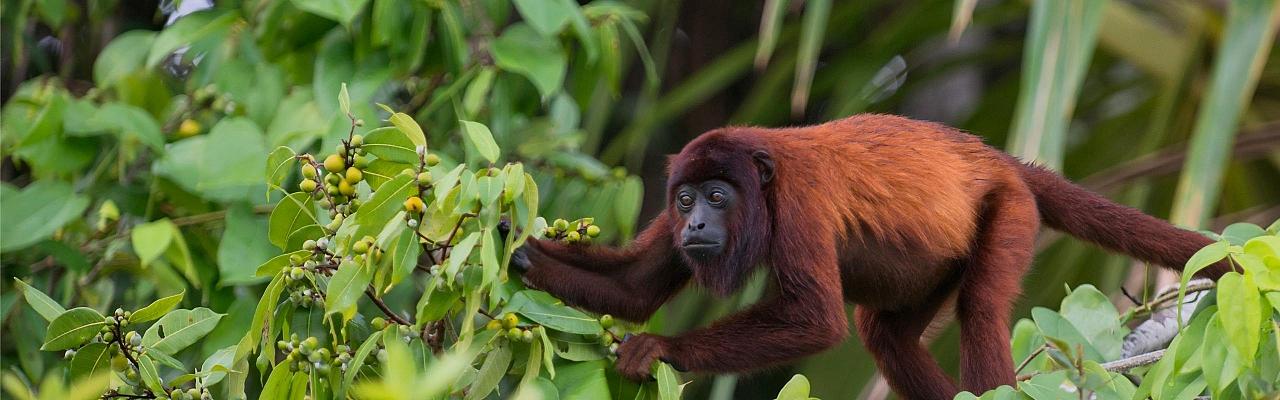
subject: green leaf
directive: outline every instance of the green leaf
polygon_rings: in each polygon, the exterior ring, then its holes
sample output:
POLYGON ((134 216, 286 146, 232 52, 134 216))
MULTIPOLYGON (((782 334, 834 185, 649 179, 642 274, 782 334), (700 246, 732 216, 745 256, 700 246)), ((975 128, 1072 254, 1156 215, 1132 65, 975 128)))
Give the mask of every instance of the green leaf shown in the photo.
POLYGON ((118 136, 121 141, 128 144, 139 143, 145 145, 155 152, 163 152, 165 140, 159 125, 148 111, 134 106, 121 103, 109 102, 96 109, 93 115, 89 118, 88 123, 97 130, 113 132, 118 136))
POLYGON ((164 157, 153 167, 156 172, 169 178, 184 188, 213 199, 228 201, 248 200, 264 186, 263 171, 267 170, 267 149, 265 137, 254 121, 244 117, 228 117, 215 124, 208 134, 189 138, 173 143, 168 147, 164 157))
POLYGON ((420 161, 416 151, 416 146, 405 132, 395 127, 382 127, 369 131, 365 136, 365 144, 361 147, 379 159, 391 162, 415 165, 420 161))
POLYGON ((388 228, 395 226, 400 228, 390 242, 384 245, 380 243, 380 245, 388 249, 383 258, 389 262, 392 269, 392 276, 390 285, 398 284, 411 274, 416 266, 422 248, 414 231, 406 228, 405 223, 399 218, 394 217, 388 224, 388 228))
POLYGON ((290 257, 296 254, 301 255, 308 256, 313 252, 305 250, 299 250, 293 252, 282 254, 272 258, 259 266, 255 272, 255 276, 260 277, 270 277, 279 273, 287 267, 291 265, 290 257))
MULTIPOLYGON (((1226 258, 1230 245, 1227 241, 1220 241, 1209 245, 1197 251, 1187 262, 1181 275, 1181 281, 1179 287, 1179 293, 1176 304, 1184 304, 1186 290, 1187 286, 1194 274, 1210 265, 1226 258)), ((1181 308, 1179 308, 1178 315, 1179 321, 1181 321, 1181 308)))
POLYGON ((619 230, 623 236, 628 237, 634 234, 636 226, 636 221, 639 216, 643 199, 643 183, 639 177, 635 176, 629 176, 622 184, 615 201, 614 207, 615 215, 615 222, 619 225, 619 230))
POLYGON ((146 347, 168 355, 172 355, 194 343, 212 331, 224 314, 217 313, 207 308, 200 307, 190 310, 181 309, 172 311, 166 314, 148 329, 143 336, 143 343, 146 347))
POLYGON ((1229 3, 1220 44, 1217 48, 1212 74, 1197 113, 1195 124, 1175 196, 1170 221, 1187 226, 1203 226, 1216 210, 1227 167, 1232 159, 1231 152, 1241 117, 1249 107, 1259 76, 1272 48, 1280 15, 1280 5, 1270 0, 1246 0, 1229 3))
POLYGON ((369 285, 371 278, 370 273, 367 268, 350 261, 344 260, 330 281, 326 292, 325 307, 326 315, 346 312, 349 308, 354 307, 369 285))
POLYGON ((73 220, 80 217, 89 204, 89 200, 86 196, 77 195, 69 184, 53 180, 38 180, 17 192, 6 192, 1 200, 5 204, 0 209, 0 220, 4 221, 0 226, 0 252, 8 252, 21 249, 48 238, 56 231, 73 220))
POLYGON ((177 228, 168 218, 159 220, 135 226, 132 230, 131 240, 134 250, 144 268, 164 253, 170 246, 177 228))
POLYGON ((1076 397, 1062 391, 1062 385, 1066 380, 1066 371, 1057 371, 1055 372, 1037 375, 1026 381, 1018 382, 1018 389, 1034 400, 1062 400, 1076 397))
POLYGON ((41 350, 50 351, 64 350, 82 345, 97 334, 104 324, 104 317, 95 310, 85 307, 79 307, 65 311, 49 323, 41 350))
POLYGON ((1060 309, 1060 314, 1073 325, 1106 360, 1118 359, 1121 355, 1121 347, 1123 339, 1129 330, 1121 324, 1120 316, 1108 297, 1093 286, 1087 284, 1076 288, 1070 295, 1063 299, 1060 309))
POLYGON ((767 66, 776 46, 782 22, 786 14, 786 8, 789 1, 785 0, 766 0, 764 4, 759 31, 760 42, 759 42, 754 60, 754 65, 757 70, 764 70, 767 66))
POLYGON ((603 399, 612 398, 606 374, 607 363, 603 360, 562 364, 559 369, 559 373, 553 381, 559 393, 559 398, 563 400, 572 400, 603 399))
POLYGON ((483 124, 471 121, 460 120, 468 144, 474 149, 484 158, 491 163, 496 162, 499 156, 499 148, 494 140, 489 128, 483 124))
POLYGON ((281 400, 289 399, 293 374, 285 362, 275 365, 263 387, 260 397, 264 399, 281 400))
POLYGON ((379 189, 384 184, 399 174, 405 169, 412 169, 413 165, 404 163, 388 161, 383 159, 374 159, 364 170, 364 176, 371 189, 375 191, 379 189))
POLYGON ((300 9, 326 18, 340 23, 344 26, 350 29, 354 19, 364 8, 369 0, 293 0, 292 3, 300 9))
POLYGON ((808 400, 810 391, 810 384, 808 380, 804 375, 796 374, 783 387, 776 398, 778 400, 808 400))
POLYGON ((493 351, 488 352, 474 382, 470 387, 465 398, 466 400, 481 399, 486 397, 495 389, 502 378, 506 373, 512 359, 512 352, 509 346, 499 344, 493 351))
POLYGON ((99 54, 93 65, 93 78, 96 85, 101 88, 109 88, 142 68, 146 61, 148 52, 157 36, 157 32, 144 30, 132 30, 115 37, 99 54))
POLYGON ((1022 85, 1008 147, 1010 154, 1056 169, 1061 168, 1068 128, 1082 83, 1096 43, 1098 29, 1107 0, 1082 0, 1073 2, 1041 1, 1032 3, 1030 34, 1023 51, 1022 85))
POLYGON ((203 384, 207 387, 216 384, 226 377, 228 371, 230 371, 235 362, 234 358, 235 352, 235 346, 230 346, 218 350, 204 360, 199 371, 209 373, 203 384))
POLYGON ((1261 337, 1261 328, 1259 324, 1262 319, 1262 309, 1261 296, 1256 285, 1250 276, 1243 276, 1235 272, 1229 272, 1218 279, 1217 302, 1220 311, 1218 315, 1226 334, 1227 341, 1246 367, 1252 367, 1261 337))
POLYGON ((661 400, 679 400, 682 388, 674 369, 668 364, 664 362, 657 362, 653 368, 653 375, 657 381, 658 391, 658 398, 661 400))
POLYGON ((69 373, 72 380, 104 373, 111 370, 110 364, 111 356, 108 345, 103 343, 91 343, 77 350, 69 365, 69 373))
POLYGON ((404 203, 408 198, 417 194, 417 186, 416 177, 402 175, 398 175, 390 181, 380 186, 378 190, 360 207, 353 217, 358 227, 354 237, 360 237, 377 234, 384 227, 388 224, 397 213, 404 209, 404 203))
POLYGON ((446 198, 451 190, 456 186, 462 173, 466 169, 466 164, 460 164, 452 170, 436 179, 434 186, 434 193, 437 201, 433 202, 438 208, 443 209, 445 202, 439 200, 446 198))
POLYGON ((463 108, 467 117, 472 117, 478 114, 488 95, 496 74, 494 69, 489 66, 481 67, 481 68, 475 79, 470 82, 467 87, 463 99, 463 108))
POLYGON ((566 24, 569 23, 570 17, 574 12, 574 5, 556 0, 514 0, 515 5, 526 23, 541 34, 547 37, 556 37, 566 24))
POLYGON ((495 238, 497 232, 485 231, 481 233, 482 240, 480 254, 482 268, 484 277, 482 286, 488 287, 492 283, 497 280, 500 271, 500 267, 498 259, 498 254, 500 250, 497 246, 495 238))
POLYGON ((341 388, 345 389, 350 387, 356 376, 364 365, 367 358, 372 352, 378 349, 378 344, 383 334, 383 331, 375 331, 361 344, 349 362, 347 370, 344 373, 341 388))
POLYGON ((1206 326, 1203 341, 1200 348, 1202 352, 1203 362, 1202 372, 1209 387, 1218 398, 1222 391, 1238 377, 1247 365, 1234 351, 1230 351, 1228 343, 1224 342, 1221 338, 1230 336, 1222 323, 1223 318, 1213 318, 1206 326))
POLYGON ((347 85, 344 81, 341 85, 338 97, 339 107, 343 114, 347 115, 351 115, 350 102, 350 96, 347 87, 347 85))
POLYGON ((138 357, 138 369, 142 379, 146 386, 148 388, 154 393, 164 393, 164 387, 155 364, 150 358, 144 355, 145 356, 138 357))
POLYGON ((47 321, 52 321, 62 314, 66 311, 61 305, 42 292, 23 281, 15 277, 14 279, 16 287, 30 306, 47 321))
POLYGON ((267 183, 270 188, 279 188, 284 189, 281 186, 290 173, 292 168, 298 165, 295 158, 296 154, 291 148, 284 146, 279 146, 268 155, 265 174, 267 183))
POLYGON ((1105 358, 1093 347, 1074 325, 1059 314, 1049 309, 1041 307, 1037 307, 1032 310, 1033 321, 1047 339, 1055 339, 1068 344, 1071 348, 1063 350, 1074 353, 1076 346, 1082 347, 1086 359, 1102 362, 1105 358))
POLYGON ((142 308, 130 313, 129 322, 133 324, 147 322, 160 318, 173 309, 180 303, 184 296, 185 292, 181 292, 177 294, 161 298, 142 308))
POLYGON ((147 69, 153 68, 171 53, 180 48, 203 40, 207 38, 224 35, 239 18, 237 13, 220 10, 211 10, 193 13, 181 18, 160 32, 152 44, 148 53, 146 64, 147 69))
POLYGON ((287 195, 277 204, 270 215, 268 223, 268 238, 271 243, 282 249, 286 250, 290 234, 302 227, 312 225, 319 225, 315 212, 312 199, 309 194, 299 192, 287 195))
POLYGON ((417 146, 427 146, 425 135, 422 129, 412 117, 404 113, 397 112, 392 114, 389 120, 395 127, 405 134, 408 138, 415 146, 415 151, 417 146))
POLYGON ((523 75, 531 81, 538 90, 544 100, 559 91, 563 81, 567 65, 567 58, 558 41, 544 37, 534 29, 523 23, 510 25, 492 44, 490 50, 496 63, 500 68, 523 75))
POLYGON ((271 244, 269 237, 269 222, 267 217, 256 215, 247 204, 239 203, 229 207, 225 219, 225 227, 217 251, 217 258, 219 285, 226 286, 261 282, 254 273, 260 265, 268 261, 280 251, 271 244))
POLYGON ((480 238, 480 232, 472 232, 457 243, 449 253, 446 272, 451 279, 453 273, 461 270, 462 265, 467 259, 480 238))
POLYGON ((529 290, 525 290, 515 294, 510 301, 508 307, 511 311, 522 315, 550 329, 570 333, 595 335, 600 333, 602 329, 597 320, 578 310, 564 305, 558 300, 544 292, 529 290))

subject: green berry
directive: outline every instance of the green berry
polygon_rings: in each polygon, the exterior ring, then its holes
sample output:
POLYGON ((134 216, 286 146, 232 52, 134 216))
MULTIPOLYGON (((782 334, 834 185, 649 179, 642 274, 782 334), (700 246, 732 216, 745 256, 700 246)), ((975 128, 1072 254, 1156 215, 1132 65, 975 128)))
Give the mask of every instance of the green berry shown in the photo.
POLYGON ((561 231, 563 231, 568 229, 568 221, 567 221, 563 219, 557 219, 553 221, 553 226, 556 230, 561 231))
POLYGON ((521 340, 526 343, 530 343, 534 340, 534 336, 533 332, 529 330, 524 330, 522 334, 521 340))
POLYGON ((603 329, 609 329, 614 326, 614 318, 609 314, 604 314, 599 318, 599 322, 603 329))
POLYGON ((130 331, 125 335, 125 339, 133 346, 138 346, 142 345, 142 335, 136 334, 138 333, 134 331, 130 331))
POLYGON ((305 271, 300 267, 292 267, 289 273, 289 278, 295 281, 301 280, 305 278, 305 271))
POLYGON ((494 320, 491 320, 486 324, 485 329, 490 330, 498 330, 503 328, 502 323, 502 322, 496 319, 492 319, 494 320))
POLYGON ((544 231, 544 236, 547 238, 553 238, 558 234, 558 230, 554 227, 546 227, 544 231))
POLYGON ((111 342, 115 339, 114 334, 113 332, 107 331, 109 332, 102 333, 102 341, 105 342, 111 342))
POLYGON ((339 193, 344 196, 353 196, 355 193, 355 187, 349 182, 351 181, 343 181, 338 184, 339 193))
POLYGON ((357 134, 352 136, 349 142, 350 145, 354 147, 359 147, 363 145, 363 143, 364 139, 362 135, 357 134))
POLYGON ((428 154, 425 158, 426 165, 429 166, 434 166, 440 163, 440 158, 435 154, 428 154))
POLYGON ((76 352, 74 349, 69 349, 64 352, 64 359, 69 360, 70 360, 75 356, 76 352))
POLYGON ((299 183, 299 188, 301 191, 309 193, 314 191, 318 188, 318 184, 315 180, 305 179, 299 183))
POLYGON ((380 317, 375 317, 370 321, 371 326, 376 330, 383 330, 387 326, 387 322, 384 318, 380 317))
POLYGON ((502 325, 507 328, 515 328, 519 322, 519 318, 513 313, 509 312, 503 315, 502 321, 502 325))
POLYGON ((518 328, 510 328, 507 332, 507 336, 508 340, 517 341, 521 340, 523 336, 522 330, 518 328))
POLYGON ((337 173, 342 171, 346 167, 345 160, 343 156, 336 154, 334 154, 327 157, 324 161, 324 166, 326 170, 332 173, 337 173))
POLYGON ((591 237, 597 237, 600 233, 600 228, 595 225, 591 225, 586 228, 586 234, 591 237))
POLYGON ((356 168, 363 169, 367 167, 369 163, 368 159, 362 155, 358 155, 354 157, 353 164, 356 168))
POLYGON ((599 340, 600 345, 607 347, 613 343, 613 336, 609 334, 605 333, 600 335, 598 340, 599 340))
POLYGON ((369 243, 363 240, 360 240, 353 244, 352 251, 356 254, 365 254, 369 249, 369 243))
POLYGON ((309 250, 307 251, 313 250, 316 248, 316 244, 317 244, 315 240, 307 239, 309 240, 304 241, 303 248, 305 250, 309 250))
POLYGON ((417 181, 419 185, 427 185, 431 184, 432 180, 432 175, 428 172, 423 171, 417 175, 417 181))
POLYGON ((317 176, 317 170, 315 166, 309 163, 305 163, 302 168, 302 174, 304 178, 309 179, 315 179, 317 176))
POLYGON ((569 243, 577 243, 581 239, 581 235, 576 231, 571 231, 566 234, 565 240, 569 243))

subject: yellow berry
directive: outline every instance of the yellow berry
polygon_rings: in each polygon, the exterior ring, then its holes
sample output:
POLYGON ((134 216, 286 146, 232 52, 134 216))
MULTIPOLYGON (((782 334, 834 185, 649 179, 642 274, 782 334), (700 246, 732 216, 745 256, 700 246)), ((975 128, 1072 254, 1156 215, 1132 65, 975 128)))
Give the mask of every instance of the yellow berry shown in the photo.
POLYGON ((421 199, 421 198, 414 196, 409 198, 404 202, 404 206, 405 210, 411 213, 420 213, 425 209, 425 205, 421 199))
POLYGON ((590 237, 597 237, 600 233, 600 229, 599 227, 595 225, 591 225, 586 228, 586 234, 590 237))
POLYGON ((345 196, 351 196, 355 194, 355 189, 349 181, 344 180, 338 184, 339 193, 345 196))
POLYGON ((517 326, 519 321, 518 317, 513 313, 507 312, 503 317, 502 323, 504 327, 509 328, 513 328, 517 326))
POLYGON ((351 167, 347 169, 345 175, 345 180, 353 184, 360 182, 363 178, 363 174, 359 168, 351 167))
POLYGON ((425 157, 425 161, 428 166, 434 166, 440 163, 440 159, 437 155, 433 154, 429 154, 425 157))
POLYGON ((305 163, 302 168, 302 174, 304 178, 309 179, 315 179, 317 176, 317 170, 315 166, 309 163, 305 163))
POLYGON ((309 179, 304 179, 306 180, 301 181, 299 185, 300 190, 304 191, 309 193, 315 191, 317 188, 317 182, 309 179))
POLYGON ((486 329, 489 330, 498 330, 503 328, 502 324, 499 320, 495 319, 494 320, 490 320, 486 325, 486 329))
POLYGON ((201 132, 201 127, 200 123, 192 119, 186 119, 181 122, 178 130, 179 136, 186 137, 193 136, 201 132))
POLYGON ((341 172, 345 167, 345 160, 341 155, 334 154, 327 157, 324 161, 324 166, 327 171, 335 173, 341 172))

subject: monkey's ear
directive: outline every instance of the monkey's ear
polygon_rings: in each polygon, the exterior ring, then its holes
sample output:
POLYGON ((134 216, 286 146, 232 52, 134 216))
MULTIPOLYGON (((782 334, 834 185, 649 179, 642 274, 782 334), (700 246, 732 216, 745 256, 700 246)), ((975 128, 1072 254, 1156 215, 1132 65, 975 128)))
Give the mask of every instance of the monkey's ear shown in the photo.
POLYGON ((774 178, 774 162, 769 153, 763 150, 757 150, 751 154, 759 171, 762 184, 768 183, 774 178))

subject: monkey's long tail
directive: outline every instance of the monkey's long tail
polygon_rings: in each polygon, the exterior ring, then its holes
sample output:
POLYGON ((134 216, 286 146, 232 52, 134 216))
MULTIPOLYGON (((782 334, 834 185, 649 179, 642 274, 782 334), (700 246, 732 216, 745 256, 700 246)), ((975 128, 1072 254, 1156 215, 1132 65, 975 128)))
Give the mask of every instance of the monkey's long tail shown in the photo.
MULTIPOLYGON (((1111 250, 1129 255, 1141 260, 1180 271, 1191 256, 1203 247, 1211 244, 1212 240, 1198 233, 1176 227, 1165 221, 1148 215, 1136 209, 1113 202, 1106 198, 1074 184, 1053 171, 1037 166, 1019 163, 1021 175, 1034 194, 1042 221, 1051 227, 1111 250)), ((1224 263, 1220 263, 1205 270, 1199 275, 1215 279, 1230 268, 1224 263)))

